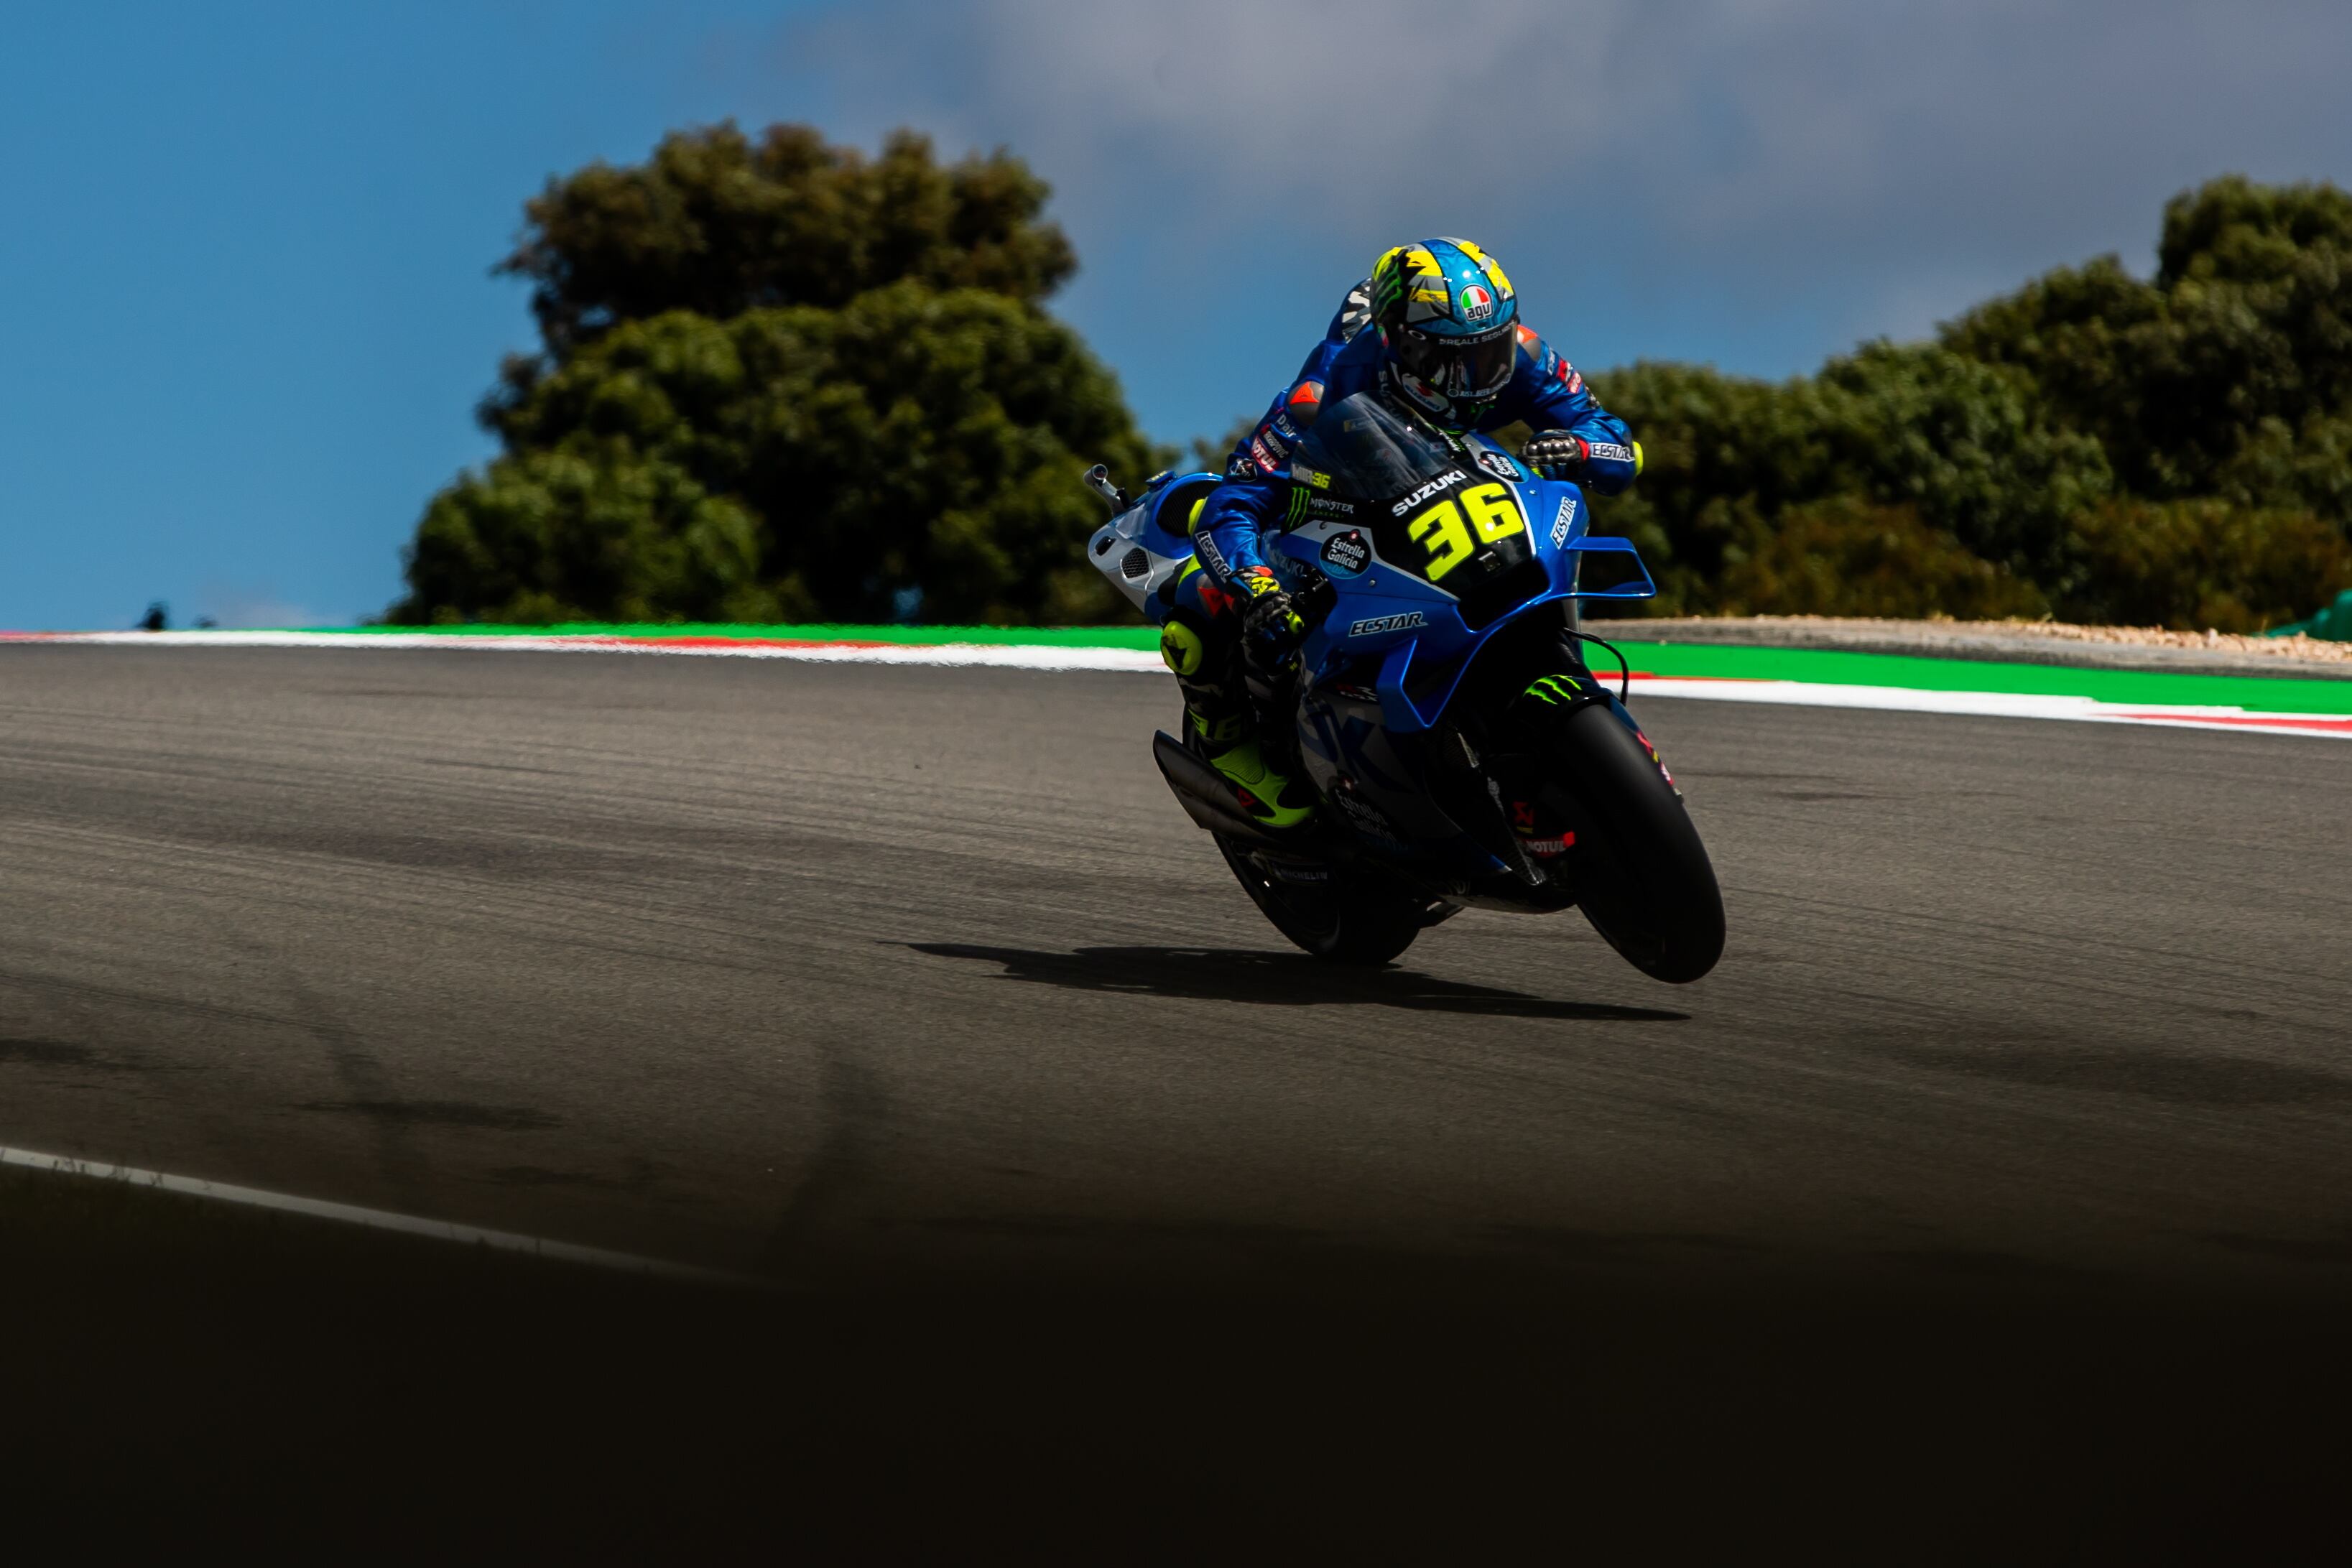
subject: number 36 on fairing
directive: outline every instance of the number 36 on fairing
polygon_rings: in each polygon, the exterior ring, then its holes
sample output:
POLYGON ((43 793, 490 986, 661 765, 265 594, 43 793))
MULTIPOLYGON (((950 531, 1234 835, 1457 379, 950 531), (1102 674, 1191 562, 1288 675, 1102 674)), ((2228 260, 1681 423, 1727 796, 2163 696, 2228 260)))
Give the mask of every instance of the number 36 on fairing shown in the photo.
POLYGON ((1456 568, 1474 558, 1481 548, 1526 534, 1526 524, 1518 504, 1508 486, 1489 482, 1463 491, 1458 497, 1442 499, 1413 517, 1403 528, 1406 538, 1422 548, 1427 557, 1423 571, 1429 582, 1437 583, 1456 568))

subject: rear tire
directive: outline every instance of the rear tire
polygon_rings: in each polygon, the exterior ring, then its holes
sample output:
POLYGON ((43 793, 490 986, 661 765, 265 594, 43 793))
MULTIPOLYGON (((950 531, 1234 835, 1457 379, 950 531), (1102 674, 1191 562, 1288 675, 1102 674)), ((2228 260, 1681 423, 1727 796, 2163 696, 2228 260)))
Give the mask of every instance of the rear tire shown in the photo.
POLYGON ((1216 833, 1216 842, 1231 871, 1270 923, 1296 946, 1316 957, 1336 963, 1375 967, 1387 964, 1402 953, 1429 923, 1428 901, 1346 878, 1335 870, 1320 883, 1286 882, 1265 868, 1238 839, 1216 833))
POLYGON ((1580 706, 1559 720, 1548 748, 1549 783, 1570 800, 1585 831, 1592 833, 1586 879, 1578 887, 1578 903, 1597 932, 1626 960, 1657 980, 1679 984, 1696 980, 1713 969, 1726 941, 1721 894, 1709 858, 1680 798, 1658 765, 1607 703, 1580 706))

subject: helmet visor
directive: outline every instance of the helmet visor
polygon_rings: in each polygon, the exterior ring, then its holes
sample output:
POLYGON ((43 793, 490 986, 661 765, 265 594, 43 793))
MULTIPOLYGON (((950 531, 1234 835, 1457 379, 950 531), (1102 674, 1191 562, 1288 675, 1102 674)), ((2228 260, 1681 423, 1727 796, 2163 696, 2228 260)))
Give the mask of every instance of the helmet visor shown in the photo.
POLYGON ((1511 380, 1517 341, 1508 325, 1475 337, 1443 338, 1406 329, 1398 334, 1394 348, 1402 369, 1451 400, 1484 401, 1499 395, 1511 380))

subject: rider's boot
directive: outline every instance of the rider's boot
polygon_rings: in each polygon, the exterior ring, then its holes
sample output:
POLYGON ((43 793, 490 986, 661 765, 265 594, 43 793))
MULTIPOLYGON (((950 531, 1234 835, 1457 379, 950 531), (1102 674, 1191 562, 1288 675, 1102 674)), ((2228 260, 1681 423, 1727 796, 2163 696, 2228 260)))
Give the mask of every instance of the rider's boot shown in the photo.
POLYGON ((1185 721, 1202 739, 1210 764, 1230 783, 1252 818, 1270 829, 1282 830, 1302 825, 1315 815, 1312 794, 1294 779, 1271 768, 1265 757, 1245 705, 1213 714, 1188 701, 1185 721))
POLYGON ((1229 617, 1218 617, 1202 626, 1179 616, 1163 624, 1160 651, 1164 661, 1176 675, 1186 702, 1185 722, 1211 765, 1231 784, 1253 820, 1276 831, 1300 826, 1314 816, 1314 800, 1309 789, 1269 765, 1257 737, 1258 726, 1245 688, 1238 676, 1235 630, 1229 617))

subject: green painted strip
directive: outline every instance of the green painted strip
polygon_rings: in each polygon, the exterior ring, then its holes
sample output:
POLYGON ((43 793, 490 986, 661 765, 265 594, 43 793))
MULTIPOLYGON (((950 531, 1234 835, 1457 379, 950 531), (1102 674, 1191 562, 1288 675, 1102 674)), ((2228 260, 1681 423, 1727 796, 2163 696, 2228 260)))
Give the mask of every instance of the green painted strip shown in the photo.
MULTIPOLYGON (((1931 690, 2078 695, 2119 705, 2234 706, 2255 712, 2352 715, 2352 680, 2137 672, 1810 649, 1748 648, 1642 641, 1630 635, 1616 639, 1636 668, 1664 676, 1761 679, 1931 690)), ((434 633, 471 636, 595 635, 653 638, 691 637, 870 643, 906 645, 963 643, 1157 650, 1158 629, 1147 625, 1077 628, 667 623, 566 623, 545 626, 362 627, 341 629, 361 633, 434 633)))
POLYGON ((1762 679, 1928 690, 2076 695, 2118 705, 2234 706, 2258 712, 2352 715, 2352 680, 2224 675, 2086 669, 2078 667, 1879 654, 1830 650, 1745 648, 1625 640, 1619 644, 1637 669, 1665 676, 1762 679))
POLYGON ((823 624, 640 623, 562 623, 549 625, 450 625, 422 627, 383 625, 307 629, 366 633, 473 636, 570 636, 591 635, 659 638, 685 637, 866 643, 926 646, 956 643, 1071 647, 1111 647, 1155 651, 1159 644, 1156 626, 1074 628, 919 626, 823 624))

